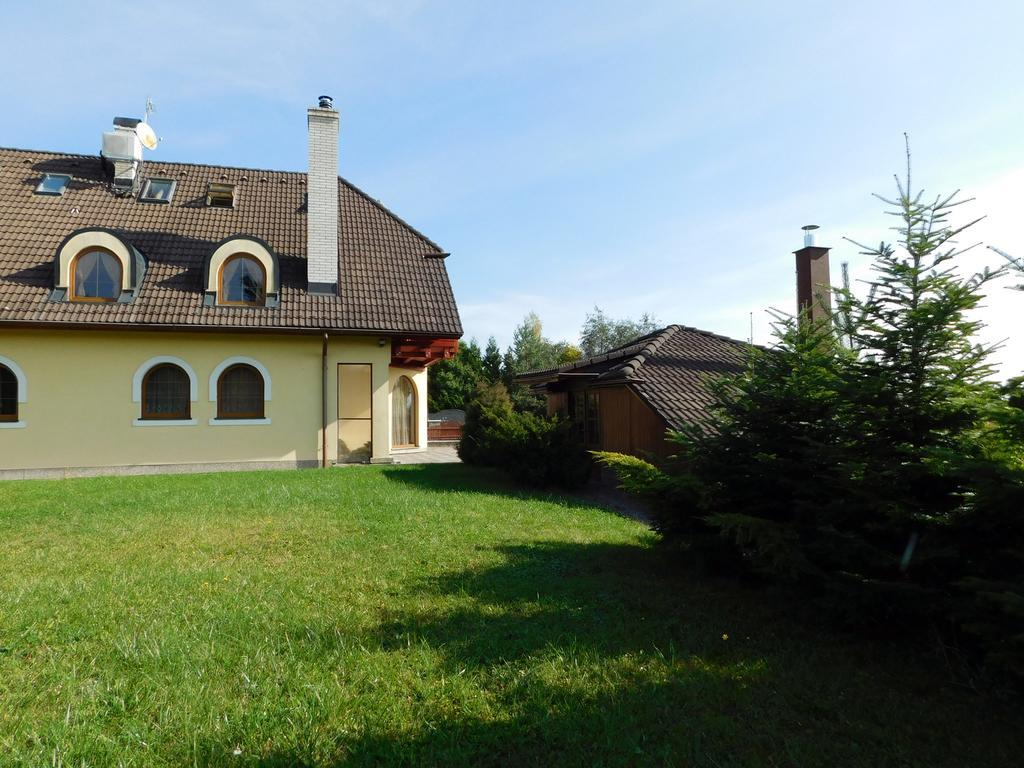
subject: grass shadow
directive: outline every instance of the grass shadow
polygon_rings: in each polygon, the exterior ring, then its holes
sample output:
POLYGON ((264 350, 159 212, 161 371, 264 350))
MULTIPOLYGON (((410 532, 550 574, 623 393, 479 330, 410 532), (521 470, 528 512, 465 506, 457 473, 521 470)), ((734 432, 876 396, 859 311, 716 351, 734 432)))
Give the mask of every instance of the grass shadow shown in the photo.
POLYGON ((528 545, 510 545, 493 548, 502 556, 502 564, 432 577, 418 585, 427 606, 440 604, 447 607, 405 612, 384 608, 375 641, 388 650, 423 641, 443 652, 452 668, 483 667, 522 659, 563 645, 609 657, 638 651, 659 652, 672 648, 704 654, 713 653, 723 629, 698 628, 667 608, 662 591, 677 568, 665 552, 633 545, 536 542, 528 545), (692 632, 707 635, 700 642, 692 632))
MULTIPOLYGON (((710 717, 698 713, 722 683, 713 674, 666 682, 639 681, 620 690, 581 697, 547 689, 542 693, 534 689, 518 703, 509 702, 509 718, 489 722, 472 718, 447 718, 436 721, 420 731, 401 737, 367 731, 360 735, 340 737, 333 745, 333 754, 314 754, 302 748, 274 750, 242 764, 270 768, 309 766, 662 766, 674 765, 711 766, 751 764, 719 760, 739 724, 740 709, 710 717)), ((207 759, 196 760, 197 765, 239 764, 230 760, 230 752, 206 747, 207 759)), ((774 746, 768 738, 759 750, 769 759, 774 746)))
POLYGON ((600 508, 613 513, 617 511, 600 500, 590 499, 575 493, 558 489, 535 489, 517 483, 499 470, 454 463, 450 464, 433 464, 392 466, 382 468, 382 473, 387 480, 430 492, 455 492, 530 501, 543 501, 569 508, 600 508))
MULTIPOLYGON (((873 661, 856 648, 798 627, 776 605, 760 604, 747 593, 680 577, 667 551, 641 546, 560 542, 496 546, 500 562, 422 580, 402 609, 381 606, 381 621, 361 642, 392 656, 397 665, 411 664, 426 648, 437 661, 433 683, 409 689, 413 727, 396 728, 386 718, 331 736, 326 754, 322 738, 317 747, 272 749, 247 763, 264 767, 292 765, 493 765, 894 766, 999 765, 1021 746, 1011 727, 972 710, 972 702, 912 686, 913 675, 873 661), (463 707, 456 685, 449 699, 430 690, 440 677, 487 690, 491 708, 463 707)), ((310 638, 321 653, 330 639, 310 638)))

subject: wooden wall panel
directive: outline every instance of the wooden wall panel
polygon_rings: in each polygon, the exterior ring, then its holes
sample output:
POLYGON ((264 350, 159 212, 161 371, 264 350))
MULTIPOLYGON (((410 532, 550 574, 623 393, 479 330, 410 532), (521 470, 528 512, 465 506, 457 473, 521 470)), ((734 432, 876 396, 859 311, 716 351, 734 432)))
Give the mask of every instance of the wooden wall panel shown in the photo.
POLYGON ((625 387, 601 388, 599 394, 602 441, 602 450, 626 453, 630 453, 632 449, 631 431, 631 416, 630 399, 631 393, 627 391, 625 387))
POLYGON ((629 452, 635 455, 647 453, 663 458, 674 452, 672 446, 665 440, 666 424, 652 409, 631 390, 627 390, 630 407, 630 420, 632 431, 631 449, 629 452))
POLYGON ((547 394, 547 411, 549 416, 553 416, 557 413, 564 415, 568 415, 568 392, 555 392, 547 394))
MULTIPOLYGON (((648 455, 663 458, 675 452, 674 446, 665 440, 666 424, 646 403, 627 386, 595 388, 599 394, 601 429, 601 450, 611 451, 641 456, 648 455)), ((568 413, 568 396, 566 392, 548 393, 548 412, 550 416, 557 412, 568 413)), ((574 390, 582 395, 583 387, 574 390)))
POLYGON ((602 431, 602 450, 638 455, 651 454, 662 458, 674 452, 671 445, 665 439, 666 426, 663 420, 641 399, 628 386, 600 388, 601 427, 602 431))

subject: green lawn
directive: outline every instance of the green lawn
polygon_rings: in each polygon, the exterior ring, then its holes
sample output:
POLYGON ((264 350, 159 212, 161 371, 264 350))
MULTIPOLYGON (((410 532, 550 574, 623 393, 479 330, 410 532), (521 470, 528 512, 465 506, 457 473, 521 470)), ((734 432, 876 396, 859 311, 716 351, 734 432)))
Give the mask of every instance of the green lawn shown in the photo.
POLYGON ((881 653, 797 624, 783 607, 759 593, 677 571, 643 526, 597 508, 555 497, 518 494, 490 474, 458 465, 0 483, 0 761, 1 765, 368 765, 1003 766, 1021 764, 1024 729, 1014 710, 946 683, 942 674, 898 651, 881 653))

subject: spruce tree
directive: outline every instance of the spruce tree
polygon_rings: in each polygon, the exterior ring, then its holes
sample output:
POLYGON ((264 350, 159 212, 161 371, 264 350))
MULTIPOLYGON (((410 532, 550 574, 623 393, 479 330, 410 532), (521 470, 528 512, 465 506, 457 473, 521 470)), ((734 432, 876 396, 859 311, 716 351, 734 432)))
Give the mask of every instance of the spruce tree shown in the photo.
POLYGON ((492 335, 488 340, 482 359, 483 375, 486 381, 490 383, 495 383, 501 380, 502 358, 500 350, 494 337, 492 335))
POLYGON ((1021 387, 1013 381, 1004 387, 992 381, 991 349, 976 342, 981 325, 974 312, 1000 269, 962 275, 957 259, 967 250, 956 243, 974 222, 953 226, 948 219, 961 203, 955 195, 928 198, 912 191, 908 151, 907 177, 897 181, 897 197, 886 201, 898 222, 896 243, 861 248, 872 259, 873 278, 860 297, 848 288, 835 289, 843 343, 837 340, 835 317, 816 325, 807 318, 780 318, 776 345, 769 351, 754 350, 748 371, 715 384, 717 400, 708 422, 677 433, 681 462, 660 472, 627 458, 600 457, 625 472, 627 483, 660 494, 659 530, 694 546, 726 540, 750 571, 797 582, 816 596, 820 605, 860 626, 910 627, 968 641, 996 667, 1024 677, 1024 469, 1021 462, 1021 387))

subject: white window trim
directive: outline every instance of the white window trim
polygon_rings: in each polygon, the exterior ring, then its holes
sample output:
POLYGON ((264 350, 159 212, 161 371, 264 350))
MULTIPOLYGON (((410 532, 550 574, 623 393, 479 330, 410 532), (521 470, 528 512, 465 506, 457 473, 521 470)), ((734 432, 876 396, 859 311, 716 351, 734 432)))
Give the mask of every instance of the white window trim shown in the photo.
POLYGON ((164 427, 187 426, 193 426, 198 424, 197 419, 179 420, 143 419, 133 419, 133 426, 140 427, 164 427))
POLYGON ((0 429, 14 429, 25 428, 28 424, 24 421, 17 421, 15 422, 0 422, 0 429))
POLYGON ((135 372, 132 383, 132 398, 134 403, 141 403, 142 397, 142 382, 149 370, 159 364, 173 364, 185 371, 189 378, 190 384, 190 399, 192 403, 198 402, 198 380, 195 372, 188 363, 178 357, 170 356, 157 356, 151 358, 142 364, 135 372))
POLYGON ((121 284, 119 293, 132 290, 132 255, 124 243, 117 237, 109 232, 100 230, 89 230, 73 236, 63 245, 58 255, 59 275, 56 287, 68 289, 69 295, 73 290, 71 283, 71 266, 75 260, 86 252, 97 247, 110 251, 121 263, 121 284))
MULTIPOLYGON (((28 402, 27 397, 27 378, 24 372, 17 363, 7 357, 0 355, 0 363, 9 369, 14 375, 16 379, 18 387, 18 403, 23 404, 28 402)), ((24 426, 22 422, 12 422, 11 424, 21 424, 24 426)))
MULTIPOLYGON (((252 358, 241 356, 234 356, 222 361, 212 372, 209 381, 209 402, 216 404, 217 400, 217 384, 221 375, 228 367, 238 364, 247 364, 258 370, 263 377, 264 387, 264 401, 270 403, 272 390, 270 373, 262 363, 252 358)), ((224 421, 237 423, 244 420, 224 420, 224 421)), ((265 423, 261 420, 251 420, 260 423, 265 423)))
POLYGON ((269 425, 272 423, 270 418, 256 419, 222 419, 213 418, 209 419, 209 426, 252 426, 269 425))

